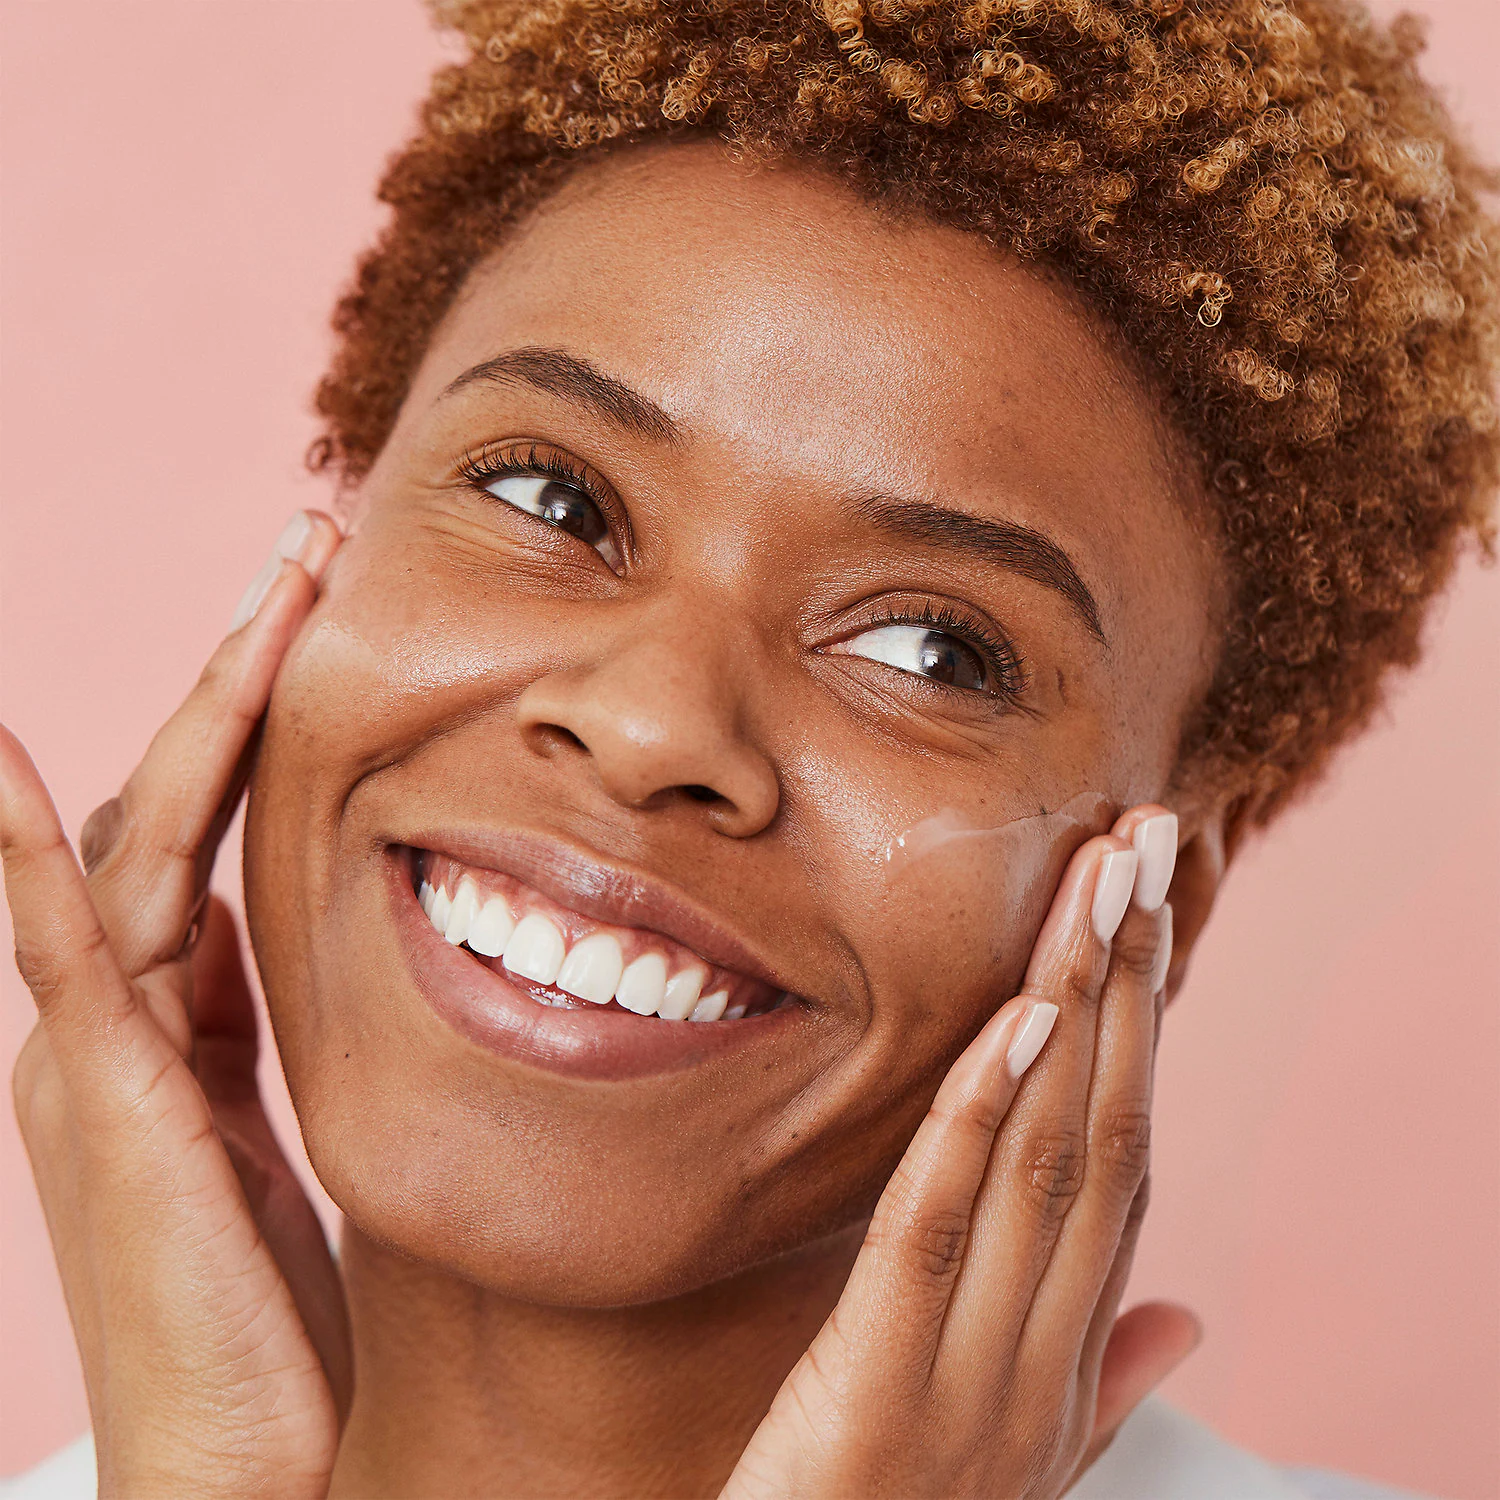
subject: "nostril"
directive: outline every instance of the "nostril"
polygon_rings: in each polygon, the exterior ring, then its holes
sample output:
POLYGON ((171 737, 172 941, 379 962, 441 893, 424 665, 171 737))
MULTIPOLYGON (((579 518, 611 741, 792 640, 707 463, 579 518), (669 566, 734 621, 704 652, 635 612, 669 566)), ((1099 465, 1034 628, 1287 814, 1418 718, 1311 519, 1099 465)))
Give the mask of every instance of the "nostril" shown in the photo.
POLYGON ((552 751, 566 749, 587 750, 587 746, 578 735, 565 727, 554 723, 544 723, 533 726, 532 734, 546 750, 552 751))
POLYGON ((684 786, 683 790, 687 796, 700 803, 710 803, 722 800, 719 794, 709 787, 699 784, 691 784, 684 786))

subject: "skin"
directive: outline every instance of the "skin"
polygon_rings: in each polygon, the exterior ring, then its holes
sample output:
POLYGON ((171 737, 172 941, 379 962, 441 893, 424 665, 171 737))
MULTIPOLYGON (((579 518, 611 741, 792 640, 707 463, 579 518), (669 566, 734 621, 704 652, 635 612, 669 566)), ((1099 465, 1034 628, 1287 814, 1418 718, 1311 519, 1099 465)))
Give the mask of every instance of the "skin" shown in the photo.
POLYGON ((1088 908, 1100 861, 1170 797, 1176 739, 1213 670, 1219 555, 1151 385, 1067 291, 957 232, 892 218, 804 169, 745 171, 706 145, 635 152, 583 170, 476 271, 432 343, 342 544, 325 521, 84 841, 88 883, 73 868, 34 772, 11 741, 1 761, 7 888, 42 1024, 17 1076, 18 1099, 79 1325, 104 1467, 117 1494, 188 1475, 202 1493, 232 1452, 284 1494, 850 1494, 870 1491, 1056 1495, 1195 1337, 1184 1313, 1113 1318, 1139 1219, 1155 1023, 1209 911, 1225 859, 1222 809, 1176 801, 1183 834, 1168 916, 1132 907, 1111 945, 1090 934, 1088 908), (423 1002, 390 921, 389 851, 427 827, 519 829, 678 888, 727 923, 799 999, 796 1039, 751 1070, 733 1052, 641 1078, 580 1080, 475 1046, 423 1002), (260 734, 246 833, 246 908, 282 1058, 314 1168, 348 1219, 339 1278, 258 1114, 247 994, 222 915, 203 916, 196 991, 184 949, 219 829, 240 793, 251 729, 260 734), (523 440, 586 468, 621 521, 618 574, 592 547, 481 492, 455 472, 465 453, 523 440), (1006 641, 1024 664, 1016 697, 942 688, 859 653, 871 627, 939 608, 1006 641), (1067 554, 1097 603, 1097 628, 1058 590, 961 547, 875 526, 871 496, 918 500, 1042 533, 1067 554), (526 380, 452 382, 504 350, 564 348, 641 393, 675 424, 671 441, 526 380), (907 865, 884 858, 892 838, 945 809, 974 829, 1009 829, 1003 860, 950 851, 907 865), (174 1278, 237 1288, 190 1328, 109 1309, 174 1278), (1004 1049, 1034 997, 1060 1004, 1056 1033, 1018 1091, 1004 1049), (182 1151, 164 1163, 131 1135, 146 1096, 167 1111, 182 1151), (160 1193, 153 1218, 109 1196, 121 1153, 160 1193), (1096 792, 1095 825, 1022 822, 1096 792), (161 1249, 165 1213, 203 1261, 194 1278, 161 1249), (126 1271, 95 1263, 102 1213, 126 1271), (112 1044, 135 1059, 104 1091, 112 1044))

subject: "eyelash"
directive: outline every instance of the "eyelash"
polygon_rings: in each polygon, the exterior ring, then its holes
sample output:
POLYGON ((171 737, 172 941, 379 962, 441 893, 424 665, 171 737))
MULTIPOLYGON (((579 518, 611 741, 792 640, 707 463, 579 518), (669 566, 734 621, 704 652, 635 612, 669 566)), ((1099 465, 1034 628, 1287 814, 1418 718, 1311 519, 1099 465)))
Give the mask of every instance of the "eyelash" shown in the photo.
MULTIPOLYGON (((1011 641, 997 630, 972 617, 961 614, 950 604, 924 602, 919 612, 888 605, 861 625, 861 631, 892 625, 921 626, 951 634, 979 653, 998 681, 993 698, 1011 706, 1024 695, 1030 680, 1025 660, 1011 641)), ((971 701, 975 695, 974 690, 945 684, 928 678, 913 678, 929 688, 948 694, 958 694, 971 701)))
POLYGON ((524 458, 520 448, 487 445, 476 453, 467 449, 457 467, 458 475, 488 499, 487 487, 501 479, 521 476, 544 475, 582 491, 600 510, 609 524, 616 525, 620 520, 617 503, 611 493, 588 471, 561 451, 532 443, 526 448, 524 458))

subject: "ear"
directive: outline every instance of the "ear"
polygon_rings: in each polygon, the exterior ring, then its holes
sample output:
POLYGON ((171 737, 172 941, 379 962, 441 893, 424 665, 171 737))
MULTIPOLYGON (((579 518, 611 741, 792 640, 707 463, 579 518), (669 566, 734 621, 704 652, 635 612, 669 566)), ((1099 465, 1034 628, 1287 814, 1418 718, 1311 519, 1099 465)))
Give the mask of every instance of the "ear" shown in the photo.
POLYGON ((1191 956, 1212 912, 1227 869, 1254 826, 1254 812, 1259 800, 1251 796, 1242 796, 1185 814, 1177 861, 1167 897, 1173 915, 1173 949, 1166 985, 1166 1003, 1171 1004, 1183 983, 1191 956))

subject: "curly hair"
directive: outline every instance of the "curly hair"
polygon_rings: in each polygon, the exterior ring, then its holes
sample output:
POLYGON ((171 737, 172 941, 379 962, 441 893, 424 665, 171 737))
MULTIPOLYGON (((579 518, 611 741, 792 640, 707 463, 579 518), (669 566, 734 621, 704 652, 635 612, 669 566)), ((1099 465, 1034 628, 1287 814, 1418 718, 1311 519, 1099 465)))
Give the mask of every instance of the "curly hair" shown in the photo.
POLYGON ((1262 821, 1323 768, 1332 749, 1371 718, 1390 668, 1417 658, 1422 618, 1467 538, 1492 551, 1490 511, 1500 457, 1494 384, 1500 335, 1493 254, 1500 240, 1482 202, 1498 181, 1468 151, 1414 65, 1423 34, 1409 16, 1384 29, 1345 0, 430 0, 439 23, 461 32, 468 55, 435 75, 416 136, 390 163, 379 193, 393 215, 335 312, 336 356, 316 395, 325 430, 309 461, 355 484, 376 460, 432 333, 467 274, 576 163, 625 143, 710 135, 745 157, 810 161, 873 200, 976 233, 1006 252, 1064 274, 1157 372, 1176 426, 1193 447, 1224 539, 1233 595, 1214 681, 1180 745, 1178 784, 1208 780, 1262 821))

